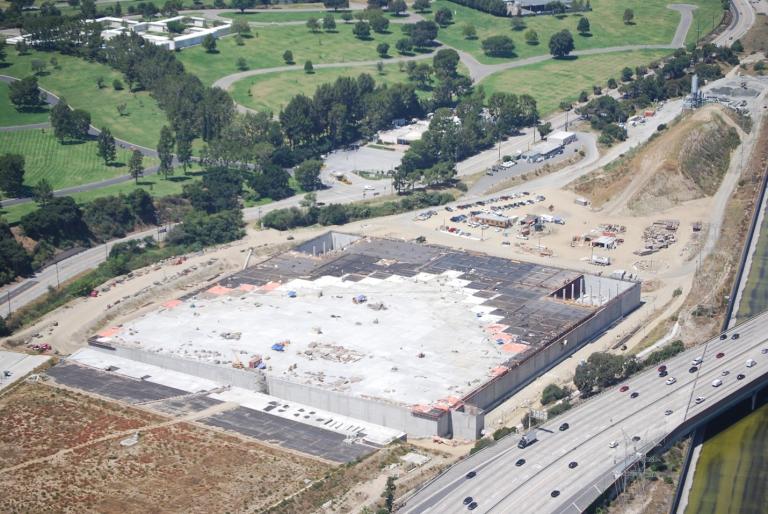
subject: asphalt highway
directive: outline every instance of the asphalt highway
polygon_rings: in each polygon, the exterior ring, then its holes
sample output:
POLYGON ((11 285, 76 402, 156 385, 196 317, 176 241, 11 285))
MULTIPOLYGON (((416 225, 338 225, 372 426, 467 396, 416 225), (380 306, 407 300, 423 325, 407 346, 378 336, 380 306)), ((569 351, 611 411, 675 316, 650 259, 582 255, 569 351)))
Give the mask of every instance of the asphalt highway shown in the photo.
POLYGON ((608 390, 543 425, 539 432, 539 440, 524 450, 518 448, 519 435, 510 435, 495 445, 458 463, 411 497, 399 512, 440 514, 468 512, 464 499, 470 497, 477 503, 474 513, 518 513, 581 512, 589 503, 574 505, 592 485, 609 474, 619 472, 655 446, 684 422, 710 408, 719 401, 768 372, 768 355, 760 352, 768 346, 768 312, 729 330, 727 340, 716 338, 687 351, 664 363, 668 368, 668 377, 660 377, 655 366, 608 390), (704 361, 697 372, 689 373, 692 359, 702 356, 704 361), (748 358, 758 363, 749 369, 746 365, 748 358), (715 378, 723 381, 719 387, 711 386, 715 378), (566 431, 558 430, 562 423, 569 423, 566 431), (677 379, 673 385, 665 384, 670 377, 677 379), (471 471, 476 472, 474 478, 465 477, 471 471), (525 463, 517 466, 518 459, 525 459, 525 463), (739 339, 731 339, 734 333, 739 333, 739 339), (738 374, 746 375, 740 380, 736 379, 738 374), (618 443, 614 449, 610 447, 612 442, 618 443), (705 398, 697 404, 696 397, 705 398), (625 384, 629 390, 620 391, 625 384))

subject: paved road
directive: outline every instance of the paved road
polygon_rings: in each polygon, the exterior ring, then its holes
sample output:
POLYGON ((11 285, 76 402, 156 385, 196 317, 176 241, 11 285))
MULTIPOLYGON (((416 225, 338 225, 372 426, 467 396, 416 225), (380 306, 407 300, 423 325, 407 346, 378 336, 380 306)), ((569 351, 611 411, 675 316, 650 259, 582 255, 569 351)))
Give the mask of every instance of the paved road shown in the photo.
POLYGON ((578 500, 592 484, 608 474, 621 471, 628 464, 635 461, 637 452, 644 453, 652 449, 670 433, 694 417, 701 414, 742 387, 761 379, 768 371, 768 355, 759 351, 768 345, 768 312, 730 331, 725 341, 715 338, 668 361, 669 377, 676 377, 677 383, 668 386, 653 368, 626 381, 630 390, 623 392, 616 386, 544 425, 538 442, 525 449, 517 449, 518 436, 506 438, 496 445, 460 462, 411 498, 399 513, 458 513, 467 511, 461 500, 470 496, 478 503, 476 513, 520 513, 580 512, 589 504, 578 500), (704 363, 696 374, 688 371, 692 359, 703 355, 704 363), (748 369, 745 364, 749 358, 757 360, 757 366, 748 369), (716 388, 710 384, 719 377, 724 384, 716 388), (470 470, 478 473, 472 480, 464 477, 470 470), (564 421, 571 426, 565 431, 558 431, 564 421), (615 449, 608 446, 611 440, 620 443, 615 449), (516 461, 522 457, 527 462, 517 467, 516 461), (550 493, 557 489, 561 494, 554 499, 550 493), (700 405, 694 401, 699 395, 705 399, 700 405), (738 340, 730 339, 734 332, 741 334, 738 340), (742 381, 735 378, 740 372, 746 376, 742 381), (569 468, 569 462, 577 462, 577 468, 569 468), (628 395, 638 391, 639 396, 633 399, 628 395), (720 359, 715 356, 721 352, 725 353, 720 359), (571 504, 578 501, 578 510, 571 504), (722 377, 723 369, 730 372, 722 377), (665 416, 666 409, 673 411, 665 416))
MULTIPOLYGON (((70 194, 94 190, 113 185, 127 182, 134 179, 128 174, 107 179, 53 191, 54 196, 65 196, 70 194)), ((133 144, 127 141, 115 137, 116 145, 127 150, 132 151, 136 149, 140 150, 143 155, 153 157, 157 157, 157 151, 153 149, 133 144)), ((35 124, 20 126, 4 127, 0 128, 0 131, 12 131, 25 130, 37 128, 48 128, 50 123, 35 124)), ((30 202, 34 199, 30 197, 16 198, 0 201, 0 207, 7 207, 30 202)), ((41 88, 40 89, 46 96, 46 102, 51 106, 59 104, 59 97, 53 93, 41 88)), ((144 176, 149 176, 157 173, 159 169, 158 165, 144 169, 144 176)), ((11 83, 20 80, 15 77, 4 75, 0 75, 0 82, 11 83)), ((92 124, 89 129, 89 135, 95 137, 102 132, 94 126, 92 124)))
POLYGON ((720 46, 731 46, 732 43, 745 35, 756 21, 755 11, 749 0, 732 0, 731 11, 733 15, 731 22, 724 32, 713 39, 713 43, 720 46))

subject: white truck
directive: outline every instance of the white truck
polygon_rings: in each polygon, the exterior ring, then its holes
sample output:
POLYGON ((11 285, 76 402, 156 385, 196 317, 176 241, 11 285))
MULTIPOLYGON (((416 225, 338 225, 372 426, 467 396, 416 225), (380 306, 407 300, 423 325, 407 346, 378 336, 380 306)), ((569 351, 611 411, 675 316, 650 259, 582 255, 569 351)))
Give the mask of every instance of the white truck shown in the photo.
POLYGON ((518 444, 519 448, 523 449, 532 444, 538 440, 538 430, 532 430, 523 435, 518 444))

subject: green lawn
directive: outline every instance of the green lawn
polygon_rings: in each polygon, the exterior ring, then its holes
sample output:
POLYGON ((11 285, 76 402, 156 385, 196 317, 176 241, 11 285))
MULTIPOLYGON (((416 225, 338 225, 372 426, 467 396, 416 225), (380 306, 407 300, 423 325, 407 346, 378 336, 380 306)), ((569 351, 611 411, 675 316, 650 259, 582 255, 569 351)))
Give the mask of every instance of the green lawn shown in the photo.
POLYGON ((44 122, 48 121, 48 107, 46 106, 39 111, 29 112, 19 112, 10 101, 9 96, 9 85, 0 81, 0 126, 10 126, 32 124, 44 122))
POLYGON ((123 75, 105 65, 86 61, 80 58, 47 52, 31 52, 27 55, 18 56, 14 49, 8 48, 7 66, 0 66, 0 74, 23 78, 32 74, 30 62, 35 58, 49 63, 51 57, 57 57, 60 69, 54 69, 49 65, 46 73, 38 78, 40 85, 58 95, 65 97, 68 103, 74 107, 87 110, 92 115, 92 124, 97 127, 107 126, 116 137, 139 145, 154 148, 158 140, 161 127, 167 123, 165 114, 160 110, 155 101, 147 92, 130 93, 125 89, 116 92, 112 87, 113 79, 120 79, 124 84, 123 75), (117 104, 126 103, 128 115, 121 118, 116 109, 117 104), (99 90, 95 82, 101 75, 107 86, 99 90))
POLYGON ((218 53, 209 54, 201 47, 187 48, 176 55, 188 71, 196 75, 207 85, 222 77, 238 72, 236 62, 241 56, 245 59, 250 69, 270 68, 285 65, 282 55, 287 50, 292 50, 297 69, 301 69, 306 60, 311 60, 314 64, 380 60, 375 47, 382 42, 390 43, 390 55, 396 55, 395 44, 402 35, 398 26, 392 26, 391 34, 373 34, 371 40, 361 41, 352 35, 352 25, 339 24, 337 33, 321 33, 312 34, 305 26, 292 26, 253 28, 253 37, 246 38, 244 46, 237 46, 234 37, 226 37, 218 40, 218 53))
MULTIPOLYGON (((131 153, 118 147, 117 162, 108 166, 97 155, 97 144, 94 140, 82 143, 70 144, 62 144, 54 137, 51 129, 31 129, 11 132, 0 132, 0 147, 5 152, 20 154, 25 157, 25 184, 31 186, 44 178, 56 189, 102 180, 128 173, 127 164, 131 153)), ((156 159, 145 157, 144 162, 146 168, 157 164, 156 159)))
POLYGON ((268 11, 248 11, 241 14, 240 12, 222 13, 220 16, 224 18, 229 18, 234 20, 243 19, 249 22, 278 23, 283 22, 304 21, 312 17, 321 19, 328 13, 333 14, 336 20, 337 25, 344 23, 341 17, 342 12, 336 12, 321 10, 315 12, 280 10, 270 10, 268 11))
POLYGON ((522 67, 499 72, 488 77, 479 84, 485 88, 487 96, 497 91, 531 95, 536 99, 540 114, 545 115, 557 109, 561 101, 566 100, 575 101, 582 90, 586 90, 591 94, 592 85, 605 85, 609 78, 618 78, 623 67, 628 66, 632 68, 639 65, 643 65, 669 54, 667 50, 645 50, 633 52, 621 52, 590 56, 584 56, 571 60, 550 60, 522 67))
MULTIPOLYGON (((509 35, 515 43, 517 56, 522 58, 549 53, 548 42, 552 34, 563 29, 568 29, 573 34, 577 50, 627 45, 652 44, 670 44, 680 19, 678 12, 666 8, 670 0, 627 0, 620 2, 613 0, 591 0, 593 11, 583 14, 589 19, 591 27, 591 37, 580 36, 575 30, 581 14, 568 15, 561 19, 551 16, 525 17, 526 29, 521 31, 512 31, 510 18, 497 17, 443 0, 437 0, 433 2, 433 10, 446 6, 454 12, 454 24, 440 31, 438 38, 444 43, 468 52, 484 63, 499 63, 510 59, 488 57, 482 52, 481 41, 492 35, 509 35), (538 33, 540 44, 533 46, 525 43, 524 34, 527 29, 533 29, 538 33), (461 32, 466 24, 475 25, 478 40, 466 40, 461 32), (635 15, 635 25, 624 25, 622 19, 625 8, 633 8, 635 15)), ((720 0, 693 0, 687 3, 700 5, 688 37, 696 38, 697 20, 709 19, 708 25, 701 21, 701 35, 711 30, 711 20, 713 12, 722 13, 720 0)))
MULTIPOLYGON (((346 67, 319 69, 313 74, 306 74, 300 69, 289 72, 278 72, 250 77, 236 82, 230 92, 234 100, 238 103, 256 110, 267 110, 277 114, 296 95, 302 93, 308 96, 312 96, 319 85, 335 81, 339 77, 356 77, 363 73, 367 73, 373 77, 377 84, 388 84, 403 83, 408 81, 407 74, 395 64, 389 64, 384 67, 383 75, 379 73, 375 66, 346 67)), ((420 97, 427 97, 430 93, 426 91, 416 91, 420 97)), ((460 64, 460 73, 467 74, 466 69, 460 64)))

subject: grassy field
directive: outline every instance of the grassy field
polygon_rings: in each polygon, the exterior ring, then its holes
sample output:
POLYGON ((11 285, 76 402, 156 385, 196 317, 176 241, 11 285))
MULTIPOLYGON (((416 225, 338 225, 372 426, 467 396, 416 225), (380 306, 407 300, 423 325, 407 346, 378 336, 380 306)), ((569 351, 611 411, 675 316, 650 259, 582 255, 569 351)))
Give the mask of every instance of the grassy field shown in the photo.
POLYGON ((586 90, 591 94, 591 87, 596 84, 604 86, 609 78, 618 78, 623 67, 628 66, 633 68, 638 65, 646 64, 669 54, 668 50, 645 50, 644 51, 611 53, 602 55, 586 56, 571 60, 551 60, 500 72, 490 76, 480 83, 488 95, 498 91, 532 95, 537 101, 540 114, 545 115, 557 109, 561 101, 566 100, 575 101, 582 90, 586 90))
MULTIPOLYGON (((107 166, 97 154, 97 144, 95 140, 76 144, 62 144, 54 137, 51 129, 33 129, 11 132, 0 132, 0 147, 5 152, 21 154, 25 159, 25 184, 31 186, 44 178, 56 189, 102 180, 128 173, 127 163, 130 157, 129 151, 118 148, 116 163, 107 166)), ((145 157, 143 164, 147 167, 158 164, 156 159, 145 157)))
POLYGON ((764 514, 768 503, 768 490, 765 486, 768 481, 768 405, 764 405, 736 423, 705 442, 698 460, 687 507, 686 514, 764 514))
POLYGON ((49 65, 46 72, 38 78, 40 85, 58 95, 65 97, 68 103, 74 107, 87 110, 92 115, 92 124, 97 127, 107 126, 115 136, 135 144, 154 148, 158 140, 161 127, 167 122, 165 114, 160 110, 155 101, 147 92, 130 93, 125 89, 116 92, 112 87, 113 79, 119 79, 124 82, 122 75, 105 65, 86 61, 79 58, 53 53, 32 51, 28 55, 20 56, 13 50, 9 48, 6 66, 0 66, 0 74, 23 78, 32 74, 31 62, 34 58, 48 63, 51 57, 55 57, 60 65, 58 70, 49 65), (126 103, 128 115, 121 117, 116 110, 117 104, 126 103), (97 77, 103 77, 106 87, 99 89, 96 84, 97 77))
MULTIPOLYGON (((334 81, 340 77, 356 77, 363 73, 367 73, 373 77, 377 84, 387 84, 404 83, 408 81, 406 71, 400 71, 398 65, 394 64, 385 65, 383 74, 379 73, 375 66, 329 68, 316 70, 313 74, 307 75, 301 70, 289 72, 280 72, 254 76, 239 81, 235 83, 230 93, 236 102, 256 110, 267 110, 277 114, 290 100, 294 96, 301 93, 311 97, 320 84, 334 81)), ((416 91, 420 97, 426 97, 431 94, 427 91, 416 91)), ((468 73, 460 65, 460 73, 468 73)))
POLYGON ((312 17, 322 19, 325 15, 329 13, 334 15, 337 25, 344 23, 341 17, 342 12, 336 12, 320 10, 314 12, 283 10, 271 10, 267 11, 248 11, 242 14, 239 12, 223 13, 219 16, 235 20, 243 19, 249 22, 261 22, 266 23, 281 22, 304 21, 312 17))
POLYGON ((48 120, 48 110, 47 106, 38 111, 32 112, 18 112, 10 101, 9 96, 9 85, 0 81, 0 126, 10 126, 40 123, 48 120))
MULTIPOLYGON (((99 197, 129 193, 136 189, 143 189, 157 198, 181 193, 184 185, 199 180, 201 176, 199 171, 190 171, 186 177, 182 174, 181 170, 177 170, 176 175, 166 180, 157 175, 148 176, 139 180, 137 185, 134 181, 126 182, 87 192, 77 193, 70 195, 79 205, 93 200, 99 197)), ((0 209, 0 215, 10 223, 16 223, 26 214, 37 209, 37 205, 33 201, 0 209)))
MULTIPOLYGON (((552 34, 566 28, 573 34, 577 50, 628 45, 653 44, 670 44, 680 19, 678 13, 667 8, 668 0, 627 0, 621 3, 614 0, 591 0, 593 11, 583 14, 590 20, 591 36, 581 36, 575 30, 581 14, 568 15, 560 19, 553 16, 524 17, 528 29, 533 29, 538 33, 540 44, 531 46, 524 42, 524 31, 512 31, 510 18, 497 17, 443 0, 436 0, 433 4, 433 10, 446 6, 454 12, 454 24, 440 31, 438 38, 444 43, 470 53, 483 63, 506 62, 510 59, 488 57, 482 52, 481 45, 482 40, 492 35, 507 35, 515 41, 517 57, 522 58, 549 53, 548 42, 552 34), (461 32, 466 24, 475 25, 478 40, 466 40, 461 32), (624 25, 622 18, 625 8, 633 8, 635 15, 635 25, 624 25)), ((713 12, 722 14, 720 0, 693 0, 689 3, 699 5, 689 36, 695 40, 698 21, 702 35, 711 30, 713 12)))
POLYGON ((238 72, 236 61, 241 57, 245 59, 249 69, 255 69, 286 66, 282 56, 286 50, 292 50, 297 69, 302 69, 304 62, 309 59, 315 64, 360 61, 376 61, 380 59, 375 49, 379 43, 386 42, 390 44, 390 55, 396 55, 395 42, 402 37, 399 27, 393 26, 390 34, 372 34, 372 40, 362 41, 352 36, 352 25, 339 24, 337 33, 319 33, 313 34, 304 26, 269 27, 254 29, 252 38, 246 38, 244 46, 237 46, 234 37, 225 37, 218 41, 218 53, 212 54, 206 53, 202 47, 195 47, 184 50, 176 55, 188 71, 195 74, 207 85, 222 77, 238 72))

